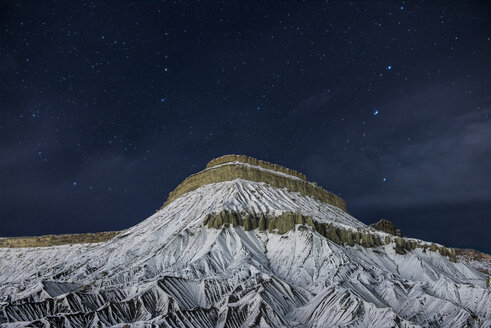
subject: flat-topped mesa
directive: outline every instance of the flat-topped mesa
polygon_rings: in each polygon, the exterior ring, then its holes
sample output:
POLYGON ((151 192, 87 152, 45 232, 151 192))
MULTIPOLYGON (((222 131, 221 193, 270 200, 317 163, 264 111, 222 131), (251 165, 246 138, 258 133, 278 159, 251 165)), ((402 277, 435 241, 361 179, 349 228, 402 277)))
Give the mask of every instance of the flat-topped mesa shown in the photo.
POLYGON ((242 155, 227 155, 214 159, 208 163, 205 170, 192 175, 187 178, 170 193, 168 198, 161 208, 165 207, 173 201, 186 193, 197 189, 203 185, 241 179, 257 182, 262 182, 276 188, 285 188, 294 192, 298 192, 316 199, 320 201, 337 207, 347 212, 346 202, 338 196, 307 180, 306 176, 298 172, 279 165, 273 164, 242 155))
POLYGON ((207 169, 216 166, 227 163, 235 162, 239 162, 261 167, 267 169, 272 170, 294 176, 303 180, 308 181, 307 177, 303 174, 297 171, 275 164, 243 155, 229 154, 231 155, 225 155, 211 160, 206 166, 207 169))

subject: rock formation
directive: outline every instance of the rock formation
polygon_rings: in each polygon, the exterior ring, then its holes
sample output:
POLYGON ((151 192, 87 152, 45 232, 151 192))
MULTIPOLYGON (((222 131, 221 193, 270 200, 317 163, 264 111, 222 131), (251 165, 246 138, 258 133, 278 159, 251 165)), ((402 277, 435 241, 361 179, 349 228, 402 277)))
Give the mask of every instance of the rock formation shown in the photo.
POLYGON ((211 161, 206 169, 186 179, 172 192, 162 208, 146 220, 124 231, 93 234, 8 238, 0 238, 0 325, 17 327, 48 326, 54 327, 145 326, 170 327, 455 327, 487 327, 491 325, 491 292, 489 288, 489 275, 468 262, 469 255, 457 256, 455 250, 430 242, 404 237, 387 221, 369 227, 348 214, 344 200, 311 182, 301 173, 276 165, 244 156, 228 155, 211 161))
MULTIPOLYGON (((225 225, 240 226, 247 231, 258 229, 262 231, 274 232, 282 234, 293 229, 297 224, 309 226, 325 237, 338 244, 351 246, 358 245, 365 247, 373 247, 393 243, 397 253, 404 254, 409 250, 420 248, 431 251, 437 251, 455 261, 455 250, 439 245, 431 244, 402 238, 402 233, 400 229, 396 229, 393 223, 383 219, 369 226, 375 229, 398 237, 381 236, 369 231, 354 230, 319 222, 312 218, 298 213, 286 212, 273 216, 262 213, 238 213, 230 211, 223 211, 219 213, 209 214, 202 223, 208 227, 219 228, 225 225)), ((293 192, 297 192, 347 211, 346 202, 341 198, 325 190, 315 183, 310 183, 305 175, 285 167, 242 155, 226 155, 212 160, 206 165, 206 169, 187 178, 170 193, 161 210, 179 197, 204 185, 239 179, 265 183, 276 188, 284 188, 293 192)), ((110 240, 122 231, 95 233, 52 235, 28 237, 0 238, 0 247, 43 247, 72 244, 97 243, 110 240)))
POLYGON ((315 198, 321 201, 335 206, 347 212, 346 202, 341 198, 336 195, 325 190, 316 184, 308 182, 305 176, 293 170, 285 168, 281 166, 258 160, 250 157, 239 155, 226 155, 209 162, 205 170, 186 178, 175 190, 170 193, 168 198, 161 209, 184 194, 207 184, 229 181, 237 179, 243 179, 258 182, 263 182, 275 188, 285 188, 291 191, 298 192, 315 198))
POLYGON ((390 221, 382 219, 376 223, 370 225, 370 227, 374 228, 374 229, 388 233, 395 236, 402 237, 402 232, 400 229, 396 229, 395 225, 390 221))
MULTIPOLYGON (((408 251, 418 248, 430 251, 437 252, 455 262, 456 258, 455 249, 450 248, 432 243, 426 243, 419 240, 403 238, 399 235, 389 236, 388 235, 382 236, 371 231, 366 231, 359 229, 350 229, 339 226, 335 226, 331 223, 321 223, 311 217, 292 212, 284 212, 278 215, 264 215, 263 213, 223 211, 222 212, 209 214, 204 219, 203 224, 210 228, 218 229, 229 226, 237 227, 241 227, 246 231, 258 229, 260 231, 266 231, 273 233, 283 234, 289 231, 294 230, 296 225, 305 225, 310 227, 323 236, 336 243, 336 244, 350 246, 359 245, 363 247, 373 247, 385 245, 392 243, 397 253, 404 254, 408 251)), ((390 226, 394 228, 393 224, 386 220, 383 226, 390 226)))
POLYGON ((87 233, 79 234, 70 234, 48 235, 28 237, 22 237, 0 238, 0 247, 18 248, 29 247, 44 247, 62 245, 104 242, 114 237, 122 231, 110 231, 108 232, 87 233))

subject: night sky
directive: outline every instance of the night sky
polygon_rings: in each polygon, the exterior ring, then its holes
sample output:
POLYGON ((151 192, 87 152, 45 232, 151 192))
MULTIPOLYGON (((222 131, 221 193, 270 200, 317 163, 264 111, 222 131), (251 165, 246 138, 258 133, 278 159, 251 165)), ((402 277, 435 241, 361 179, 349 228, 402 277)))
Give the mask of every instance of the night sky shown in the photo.
POLYGON ((485 2, 464 3, 440 2, 346 2, 326 3, 200 2, 41 1, 2 1, 0 9, 0 153, 1 159, 0 236, 13 236, 126 229, 154 213, 183 178, 204 168, 210 159, 229 153, 244 154, 296 169, 347 201, 349 212, 367 224, 383 218, 391 220, 407 235, 456 247, 466 247, 491 252, 491 9, 485 2))

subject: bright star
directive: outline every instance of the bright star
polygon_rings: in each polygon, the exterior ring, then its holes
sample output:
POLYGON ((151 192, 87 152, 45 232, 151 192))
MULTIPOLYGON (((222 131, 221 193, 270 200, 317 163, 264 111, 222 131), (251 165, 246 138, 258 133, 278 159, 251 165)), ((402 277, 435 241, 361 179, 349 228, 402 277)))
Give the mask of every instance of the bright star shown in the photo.
POLYGON ((386 182, 387 180, 387 178, 385 176, 383 179, 383 182, 386 182))
POLYGON ((387 67, 387 70, 391 70, 392 68, 391 64, 390 66, 389 64, 387 67))
POLYGON ((373 114, 375 116, 377 116, 379 113, 378 109, 377 111, 376 109, 373 114))

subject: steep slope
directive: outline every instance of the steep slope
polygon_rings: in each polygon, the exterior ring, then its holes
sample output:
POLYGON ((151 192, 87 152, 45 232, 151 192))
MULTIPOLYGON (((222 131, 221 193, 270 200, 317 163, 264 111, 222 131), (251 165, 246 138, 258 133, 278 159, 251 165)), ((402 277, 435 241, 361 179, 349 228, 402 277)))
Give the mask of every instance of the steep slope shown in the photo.
POLYGON ((228 156, 216 160, 205 170, 189 178, 170 195, 169 200, 158 212, 139 224, 122 232, 112 239, 99 243, 26 248, 0 248, 0 322, 7 326, 104 326, 122 324, 192 327, 296 326, 309 327, 489 327, 491 323, 491 306, 490 289, 486 287, 486 275, 461 262, 455 262, 454 253, 442 246, 413 239, 398 237, 370 228, 348 214, 343 200, 308 181, 298 172, 253 159, 239 156, 228 156))

